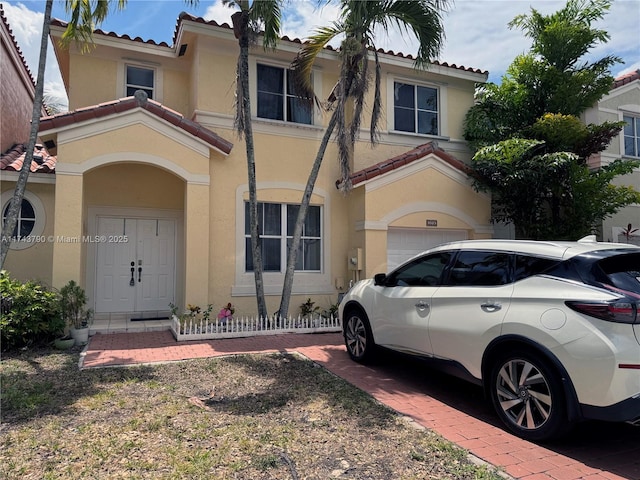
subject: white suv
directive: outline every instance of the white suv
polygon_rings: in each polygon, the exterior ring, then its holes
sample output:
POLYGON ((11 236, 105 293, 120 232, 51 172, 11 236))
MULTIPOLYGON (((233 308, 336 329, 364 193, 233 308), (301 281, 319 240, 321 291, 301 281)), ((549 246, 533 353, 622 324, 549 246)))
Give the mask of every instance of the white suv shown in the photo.
POLYGON ((352 359, 359 362, 371 360, 378 346, 429 359, 450 373, 483 386, 499 417, 511 431, 528 440, 544 440, 561 435, 576 421, 587 419, 640 423, 640 316, 637 311, 640 300, 640 248, 631 245, 595 242, 595 237, 587 237, 577 242, 552 242, 489 240, 466 241, 441 245, 413 258, 390 273, 359 282, 346 294, 340 305, 346 347, 352 359))

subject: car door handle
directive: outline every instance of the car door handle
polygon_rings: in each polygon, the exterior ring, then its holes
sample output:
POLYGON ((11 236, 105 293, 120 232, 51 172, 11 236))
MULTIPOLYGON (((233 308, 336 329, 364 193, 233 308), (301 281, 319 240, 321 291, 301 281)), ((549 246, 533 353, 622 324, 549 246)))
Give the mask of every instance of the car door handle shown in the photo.
POLYGON ((418 310, 423 311, 429 308, 429 304, 422 300, 415 304, 415 306, 418 310))
POLYGON ((495 312, 501 310, 502 306, 501 304, 494 302, 488 302, 481 304, 481 309, 486 312, 490 313, 495 312))

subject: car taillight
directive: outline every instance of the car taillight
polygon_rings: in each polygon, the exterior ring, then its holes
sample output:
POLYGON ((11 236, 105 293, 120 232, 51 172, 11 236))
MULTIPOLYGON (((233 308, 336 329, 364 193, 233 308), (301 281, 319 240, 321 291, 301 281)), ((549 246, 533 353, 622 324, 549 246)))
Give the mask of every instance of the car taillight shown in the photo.
POLYGON ((614 300, 616 301, 604 302, 574 301, 566 301, 565 304, 572 309, 580 313, 594 317, 603 320, 621 323, 633 324, 637 322, 637 303, 629 300, 614 300))

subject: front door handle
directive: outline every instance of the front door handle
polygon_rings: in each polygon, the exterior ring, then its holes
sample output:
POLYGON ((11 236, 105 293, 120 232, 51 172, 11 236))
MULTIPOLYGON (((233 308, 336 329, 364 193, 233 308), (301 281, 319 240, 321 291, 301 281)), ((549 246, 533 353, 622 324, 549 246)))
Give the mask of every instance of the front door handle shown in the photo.
POLYGON ((141 283, 141 277, 142 267, 139 267, 138 270, 138 282, 141 283))
POLYGON ((131 278, 129 284, 131 287, 135 286, 134 271, 135 273, 135 262, 132 261, 131 264, 131 278))
POLYGON ((488 302, 481 304, 481 309, 486 312, 489 313, 495 312, 501 310, 502 306, 500 303, 494 302, 488 302))

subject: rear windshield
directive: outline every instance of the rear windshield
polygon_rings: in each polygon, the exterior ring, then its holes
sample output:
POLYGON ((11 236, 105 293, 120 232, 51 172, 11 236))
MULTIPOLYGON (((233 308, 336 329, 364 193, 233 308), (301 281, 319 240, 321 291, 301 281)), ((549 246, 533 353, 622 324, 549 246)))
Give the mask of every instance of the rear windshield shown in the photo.
POLYGON ((628 291, 640 294, 640 253, 632 253, 628 254, 619 254, 608 257, 598 261, 593 266, 592 273, 596 281, 628 291))

